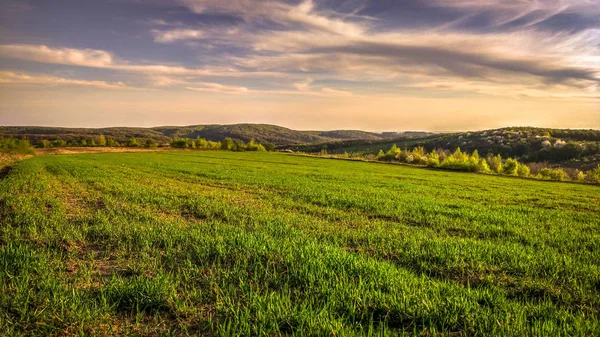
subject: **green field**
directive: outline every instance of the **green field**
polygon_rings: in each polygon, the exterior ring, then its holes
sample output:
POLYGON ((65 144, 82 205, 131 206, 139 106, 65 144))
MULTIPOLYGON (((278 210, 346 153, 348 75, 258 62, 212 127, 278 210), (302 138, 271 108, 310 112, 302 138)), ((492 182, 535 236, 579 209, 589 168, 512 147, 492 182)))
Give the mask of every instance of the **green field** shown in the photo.
POLYGON ((274 153, 213 152, 117 153, 41 156, 19 162, 0 182, 0 335, 114 335, 331 336, 384 335, 521 336, 600 335, 600 186, 541 181, 410 167, 406 166, 293 156, 274 153))

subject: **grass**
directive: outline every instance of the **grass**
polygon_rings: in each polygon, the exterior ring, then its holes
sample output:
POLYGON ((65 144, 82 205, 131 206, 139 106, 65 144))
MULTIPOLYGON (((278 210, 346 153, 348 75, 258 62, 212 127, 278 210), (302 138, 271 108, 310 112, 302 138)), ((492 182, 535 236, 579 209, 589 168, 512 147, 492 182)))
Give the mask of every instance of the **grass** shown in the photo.
POLYGON ((267 153, 199 152, 155 152, 39 156, 18 163, 0 182, 0 335, 138 335, 357 336, 364 335, 535 336, 600 335, 600 186, 540 181, 372 163, 335 160, 267 153))

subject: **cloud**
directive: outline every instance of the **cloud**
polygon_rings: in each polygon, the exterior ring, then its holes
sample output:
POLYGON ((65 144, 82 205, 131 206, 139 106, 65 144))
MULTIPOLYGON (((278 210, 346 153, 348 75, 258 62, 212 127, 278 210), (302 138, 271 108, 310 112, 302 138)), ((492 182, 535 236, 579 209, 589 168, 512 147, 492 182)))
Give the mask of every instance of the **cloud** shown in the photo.
POLYGON ((189 29, 175 29, 171 30, 153 30, 152 33, 154 37, 154 42, 164 43, 168 43, 181 40, 198 40, 204 38, 205 36, 204 32, 199 30, 189 29))
POLYGON ((280 74, 265 72, 242 71, 231 67, 214 66, 207 68, 189 68, 180 66, 157 64, 136 64, 128 61, 116 60, 111 53, 102 50, 86 49, 58 48, 53 48, 43 45, 15 44, 9 45, 0 45, 0 57, 4 57, 37 62, 106 69, 150 75, 195 76, 253 77, 271 77, 282 76, 280 74))
POLYGON ((186 87, 186 89, 195 91, 230 94, 248 94, 271 95, 313 96, 326 97, 353 96, 351 92, 324 87, 320 88, 312 88, 312 80, 307 80, 306 82, 294 83, 291 86, 297 90, 276 89, 272 90, 250 89, 246 87, 225 85, 211 82, 187 82, 191 85, 186 87))
POLYGON ((596 0, 538 0, 534 1, 518 0, 508 0, 504 1, 492 0, 431 0, 430 3, 434 5, 457 9, 474 13, 485 13, 491 16, 490 24, 494 26, 513 25, 519 27, 528 27, 533 26, 548 20, 560 14, 567 13, 575 13, 583 16, 600 14, 600 1, 596 0))
MULTIPOLYGON (((306 0, 301 2, 296 6, 277 1, 267 0, 230 0, 226 1, 218 0, 179 0, 180 3, 196 13, 223 13, 239 15, 248 21, 265 18, 276 23, 293 28, 294 26, 322 31, 340 35, 358 35, 362 34, 364 29, 363 25, 358 24, 333 17, 317 14, 314 4, 312 0, 306 0)), ((361 16, 352 16, 356 18, 361 16)))
POLYGON ((0 84, 11 85, 18 85, 49 86, 89 87, 103 89, 134 89, 121 82, 109 82, 92 80, 94 81, 70 79, 52 76, 17 73, 9 71, 0 71, 0 84))
POLYGON ((241 93, 245 93, 249 91, 248 88, 235 86, 223 85, 218 83, 204 82, 198 82, 194 83, 195 87, 186 87, 186 89, 196 91, 214 92, 225 93, 235 93, 233 94, 241 93))
MULTIPOLYGON (((471 83, 475 80, 497 86, 516 86, 527 83, 539 91, 545 86, 549 88, 556 84, 575 89, 595 90, 600 79, 600 58, 597 46, 600 41, 600 29, 590 29, 576 33, 546 33, 527 28, 517 31, 485 33, 445 30, 389 30, 376 29, 369 20, 358 19, 330 11, 319 10, 311 0, 294 5, 276 1, 240 0, 225 1, 209 0, 180 0, 182 4, 195 13, 225 13, 242 17, 246 22, 247 28, 240 28, 241 33, 230 36, 220 34, 221 38, 236 47, 243 46, 249 51, 232 59, 237 67, 262 72, 284 73, 296 77, 305 73, 315 78, 350 79, 357 81, 396 81, 403 80, 446 81, 471 83), (283 25, 284 29, 251 29, 253 22, 272 22, 283 25)), ((500 25, 524 18, 523 27, 533 25, 559 13, 589 11, 598 11, 597 1, 520 1, 430 0, 431 4, 473 12, 493 10, 495 24, 500 25)), ((295 88, 306 87, 310 83, 296 82, 295 88)))
POLYGON ((166 21, 157 21, 158 28, 150 31, 155 43, 188 43, 192 40, 204 40, 208 44, 218 41, 219 47, 232 52, 211 58, 209 65, 199 68, 170 64, 151 64, 120 59, 106 50, 57 48, 40 45, 0 45, 0 56, 39 62, 108 69, 145 75, 151 85, 165 87, 178 85, 205 91, 222 92, 273 93, 321 95, 352 94, 338 89, 322 87, 314 88, 313 81, 342 80, 354 82, 353 91, 369 90, 372 83, 382 83, 391 87, 408 86, 435 91, 456 90, 491 95, 496 92, 515 97, 527 92, 533 97, 541 97, 545 91, 552 97, 588 97, 597 94, 600 81, 600 29, 588 29, 577 32, 550 33, 537 30, 531 26, 558 13, 591 12, 599 11, 596 0, 581 1, 569 0, 558 1, 427 0, 427 3, 469 13, 492 12, 495 26, 518 21, 522 29, 490 32, 470 32, 466 30, 454 30, 449 26, 443 29, 415 30, 385 27, 354 13, 340 13, 325 9, 309 0, 293 3, 269 0, 177 0, 180 5, 197 14, 224 14, 236 16, 242 19, 232 27, 217 26, 198 29, 192 26, 165 27, 166 21), (252 90, 253 83, 238 87, 221 87, 206 85, 220 81, 214 77, 234 77, 266 82, 273 90, 252 90), (291 90, 282 90, 277 86, 287 81, 291 90), (566 94, 559 94, 556 90, 563 90, 566 94))
POLYGON ((35 45, 15 44, 13 45, 0 45, 0 55, 11 58, 22 59, 44 63, 53 63, 102 68, 106 68, 114 64, 112 55, 108 52, 100 50, 87 49, 55 48, 51 48, 44 45, 35 45))

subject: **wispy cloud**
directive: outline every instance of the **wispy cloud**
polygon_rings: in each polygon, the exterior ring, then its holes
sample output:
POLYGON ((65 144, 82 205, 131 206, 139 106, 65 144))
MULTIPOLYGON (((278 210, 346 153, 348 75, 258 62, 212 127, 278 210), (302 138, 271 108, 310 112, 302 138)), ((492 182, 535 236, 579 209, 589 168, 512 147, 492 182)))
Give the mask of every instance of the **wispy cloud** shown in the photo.
POLYGON ((152 33, 154 37, 154 42, 164 43, 168 43, 181 40, 198 40, 204 38, 205 36, 204 32, 199 30, 189 29, 174 29, 170 30, 153 30, 152 33))
POLYGON ((500 26, 512 24, 519 27, 530 27, 548 20, 560 14, 567 13, 576 13, 584 15, 595 15, 600 14, 600 1, 596 0, 538 0, 534 1, 524 0, 509 0, 505 1, 491 0, 429 0, 432 4, 440 6, 464 10, 471 12, 489 14, 491 18, 490 23, 494 26, 500 26))
POLYGON ((19 59, 43 63, 68 65, 84 67, 107 69, 153 75, 194 76, 222 76, 243 77, 262 76, 260 77, 275 76, 279 76, 279 74, 266 72, 240 71, 231 67, 215 66, 208 68, 190 68, 179 66, 159 64, 146 64, 134 63, 129 61, 116 59, 110 52, 102 50, 86 49, 60 48, 53 48, 43 45, 17 44, 0 45, 0 57, 19 59))
POLYGON ((224 85, 223 84, 206 82, 198 82, 194 83, 194 87, 186 87, 186 89, 196 91, 212 92, 229 93, 235 93, 233 94, 241 93, 245 93, 249 91, 248 88, 244 87, 224 85))
POLYGON ((59 77, 43 75, 18 73, 9 71, 0 71, 0 84, 9 85, 17 85, 40 86, 46 87, 51 86, 86 87, 104 89, 114 89, 118 90, 125 89, 134 89, 121 82, 109 82, 93 80, 85 80, 71 79, 59 77))

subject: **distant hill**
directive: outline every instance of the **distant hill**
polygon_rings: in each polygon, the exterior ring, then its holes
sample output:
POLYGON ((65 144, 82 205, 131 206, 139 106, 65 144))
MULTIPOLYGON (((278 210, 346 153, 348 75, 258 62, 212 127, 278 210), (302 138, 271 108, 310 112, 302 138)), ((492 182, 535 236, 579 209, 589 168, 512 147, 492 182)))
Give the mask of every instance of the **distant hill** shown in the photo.
POLYGON ((289 145, 311 144, 349 140, 364 140, 379 141, 392 138, 413 137, 419 137, 431 134, 424 132, 411 132, 403 133, 393 132, 377 133, 355 130, 313 131, 300 131, 274 125, 264 124, 234 124, 232 125, 202 125, 180 126, 167 126, 148 128, 124 127, 96 128, 70 128, 23 126, 12 126, 0 127, 0 136, 7 137, 26 137, 35 143, 45 139, 52 140, 60 138, 66 141, 83 139, 103 135, 114 139, 120 142, 124 142, 131 138, 146 139, 151 139, 161 142, 167 142, 174 138, 195 138, 199 137, 215 141, 221 140, 227 137, 248 142, 251 138, 258 142, 270 142, 280 146, 289 145))
POLYGON ((504 158, 514 157, 524 162, 548 162, 563 166, 589 169, 594 167, 600 163, 600 130, 580 130, 522 127, 505 128, 489 130, 466 132, 431 134, 382 140, 362 139, 282 147, 293 151, 312 152, 318 152, 324 149, 333 154, 346 152, 350 153, 375 154, 380 150, 387 150, 394 144, 403 149, 411 149, 418 146, 423 146, 428 152, 437 149, 443 149, 453 151, 459 147, 465 151, 471 152, 477 150, 482 156, 488 153, 501 154, 504 158))

